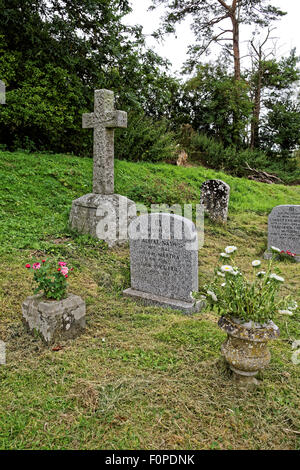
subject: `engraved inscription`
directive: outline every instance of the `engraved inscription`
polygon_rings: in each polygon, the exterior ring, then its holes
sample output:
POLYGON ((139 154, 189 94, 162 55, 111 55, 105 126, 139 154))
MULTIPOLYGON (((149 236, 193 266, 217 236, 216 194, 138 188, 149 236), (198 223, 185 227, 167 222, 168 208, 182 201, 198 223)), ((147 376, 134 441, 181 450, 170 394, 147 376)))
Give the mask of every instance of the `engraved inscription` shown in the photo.
MULTIPOLYGON (((189 250, 186 246, 188 241, 195 237, 194 226, 192 222, 180 216, 164 213, 139 216, 133 223, 137 226, 147 227, 146 231, 141 233, 148 233, 148 238, 130 238, 131 283, 131 287, 136 290, 173 299, 183 300, 189 302, 191 301, 191 292, 198 290, 198 255, 197 250, 189 250), (174 235, 174 231, 182 225, 182 239, 177 239, 174 235), (157 232, 158 238, 154 239, 150 237, 154 225, 160 228, 157 232)), ((128 233, 135 233, 135 229, 128 233)))
POLYGON ((289 250, 299 255, 300 253, 300 206, 276 206, 273 210, 269 217, 268 234, 268 246, 274 246, 285 251, 289 250))

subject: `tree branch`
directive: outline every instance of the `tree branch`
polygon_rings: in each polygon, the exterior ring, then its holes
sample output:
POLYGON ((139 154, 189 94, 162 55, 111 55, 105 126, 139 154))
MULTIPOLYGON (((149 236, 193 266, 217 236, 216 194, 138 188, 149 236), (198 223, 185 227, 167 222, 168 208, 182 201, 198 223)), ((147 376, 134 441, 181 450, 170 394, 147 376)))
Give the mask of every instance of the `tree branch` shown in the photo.
POLYGON ((230 6, 226 4, 224 0, 218 0, 219 3, 226 9, 230 12, 232 11, 230 6))

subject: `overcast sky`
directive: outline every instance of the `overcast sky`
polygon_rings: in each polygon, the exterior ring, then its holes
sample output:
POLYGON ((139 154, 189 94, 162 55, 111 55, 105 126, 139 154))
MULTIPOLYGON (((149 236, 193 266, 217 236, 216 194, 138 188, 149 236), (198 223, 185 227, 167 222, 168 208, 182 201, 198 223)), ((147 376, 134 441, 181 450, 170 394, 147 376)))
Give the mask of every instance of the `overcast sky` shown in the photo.
MULTIPOLYGON (((292 48, 296 46, 298 54, 300 54, 300 29, 299 25, 300 17, 300 0, 271 0, 272 4, 289 13, 286 16, 274 23, 276 29, 272 35, 277 37, 277 53, 282 56, 287 55, 292 48)), ((186 20, 177 27, 177 40, 173 35, 167 36, 164 44, 159 44, 151 37, 147 35, 147 44, 162 56, 170 60, 173 72, 179 71, 187 56, 186 52, 189 44, 193 44, 194 40, 193 34, 190 29, 190 21, 186 20)), ((131 4, 133 8, 132 14, 128 16, 126 22, 129 24, 139 24, 143 26, 144 34, 149 35, 158 27, 160 21, 160 17, 164 10, 163 6, 153 12, 148 12, 147 9, 152 4, 151 0, 131 0, 131 4)), ((241 37, 242 41, 246 41, 251 31, 242 26, 241 33, 241 37)))

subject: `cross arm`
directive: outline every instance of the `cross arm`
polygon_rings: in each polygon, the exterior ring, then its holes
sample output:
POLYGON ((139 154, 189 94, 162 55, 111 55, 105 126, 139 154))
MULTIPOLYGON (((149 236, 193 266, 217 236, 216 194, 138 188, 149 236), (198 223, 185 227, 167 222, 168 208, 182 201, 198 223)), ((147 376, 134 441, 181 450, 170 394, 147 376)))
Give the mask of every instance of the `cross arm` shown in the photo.
POLYGON ((110 112, 112 113, 107 113, 106 118, 107 118, 105 122, 105 127, 110 128, 127 128, 127 112, 116 110, 118 111, 110 112))
POLYGON ((85 128, 94 128, 96 123, 95 114, 93 113, 87 113, 82 115, 82 127, 85 128))

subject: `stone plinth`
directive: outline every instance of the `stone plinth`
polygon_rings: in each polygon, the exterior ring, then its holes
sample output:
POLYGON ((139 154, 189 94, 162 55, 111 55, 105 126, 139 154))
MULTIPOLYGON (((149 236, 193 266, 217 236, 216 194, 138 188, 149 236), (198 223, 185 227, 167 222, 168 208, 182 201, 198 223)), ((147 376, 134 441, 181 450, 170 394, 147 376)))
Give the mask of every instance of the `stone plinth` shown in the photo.
POLYGON ((69 223, 71 228, 81 233, 88 234, 95 238, 103 240, 107 242, 110 247, 128 241, 128 226, 132 220, 136 217, 136 206, 133 201, 123 196, 115 194, 111 195, 103 195, 90 193, 78 199, 73 201, 71 210, 69 223))
POLYGON ((86 310, 85 303, 80 297, 70 293, 68 297, 59 301, 44 299, 41 294, 29 297, 24 301, 22 307, 23 321, 29 331, 39 333, 46 344, 51 344, 56 341, 73 338, 79 335, 84 329, 86 325, 86 310))

